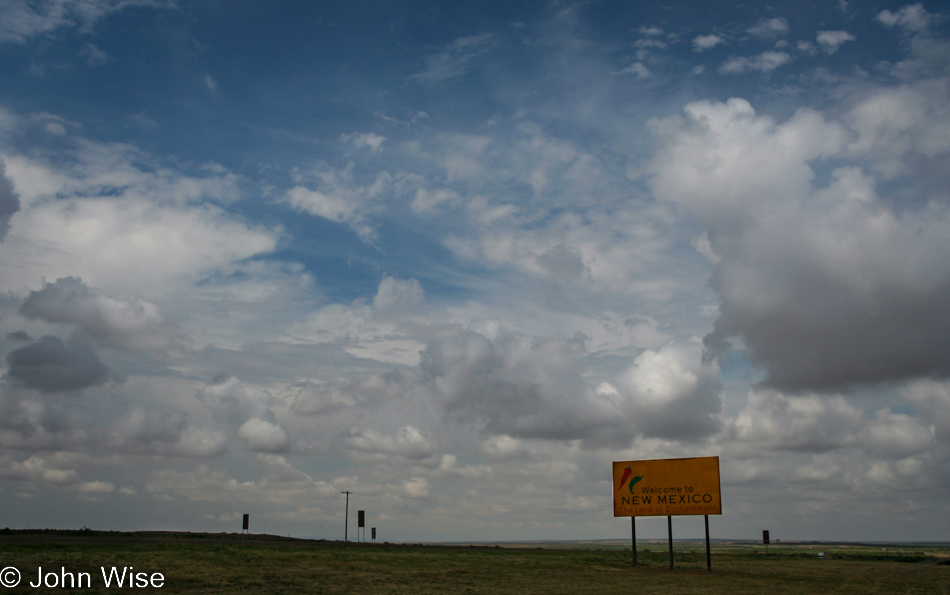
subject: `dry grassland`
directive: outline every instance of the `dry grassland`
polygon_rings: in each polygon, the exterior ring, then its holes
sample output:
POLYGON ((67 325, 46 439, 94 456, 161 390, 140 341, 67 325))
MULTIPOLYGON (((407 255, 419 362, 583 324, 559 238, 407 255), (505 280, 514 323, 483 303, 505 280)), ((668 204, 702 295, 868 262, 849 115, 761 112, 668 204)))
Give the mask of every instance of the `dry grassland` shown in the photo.
POLYGON ((67 536, 58 534, 31 536, 0 535, 0 567, 13 566, 21 570, 23 581, 9 593, 35 592, 27 583, 36 580, 38 567, 48 571, 89 572, 92 578, 91 588, 38 590, 104 593, 153 590, 104 588, 100 567, 133 566, 136 572, 161 572, 166 580, 160 592, 208 594, 278 593, 495 594, 701 594, 824 593, 847 594, 899 593, 950 594, 950 566, 934 555, 903 556, 900 560, 837 550, 831 559, 819 560, 817 556, 786 547, 770 557, 739 548, 723 548, 713 556, 713 572, 705 571, 705 555, 694 548, 676 553, 676 568, 670 570, 666 552, 640 553, 638 568, 631 567, 629 549, 572 550, 568 549, 362 545, 258 537, 165 535, 161 536, 67 536))

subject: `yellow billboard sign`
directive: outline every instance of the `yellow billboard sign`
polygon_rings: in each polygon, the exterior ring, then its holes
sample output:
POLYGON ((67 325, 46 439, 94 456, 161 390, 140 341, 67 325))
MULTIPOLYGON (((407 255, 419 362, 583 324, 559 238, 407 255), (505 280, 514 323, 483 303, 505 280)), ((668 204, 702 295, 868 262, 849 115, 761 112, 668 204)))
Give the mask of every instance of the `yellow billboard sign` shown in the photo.
POLYGON ((697 457, 693 458, 623 461, 613 463, 613 496, 615 517, 698 515, 722 515, 719 467, 719 457, 697 457))

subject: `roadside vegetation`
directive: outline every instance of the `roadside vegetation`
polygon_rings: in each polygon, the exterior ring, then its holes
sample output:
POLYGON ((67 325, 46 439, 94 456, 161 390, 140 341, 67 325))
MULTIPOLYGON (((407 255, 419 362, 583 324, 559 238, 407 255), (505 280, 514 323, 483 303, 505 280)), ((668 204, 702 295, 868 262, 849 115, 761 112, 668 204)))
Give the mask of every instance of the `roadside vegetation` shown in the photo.
POLYGON ((134 567, 136 572, 161 572, 165 578, 161 592, 221 594, 248 593, 480 593, 595 594, 764 593, 950 593, 950 548, 941 546, 904 546, 837 544, 783 544, 770 547, 768 556, 762 546, 745 543, 717 543, 713 549, 713 571, 707 573, 705 551, 700 543, 676 542, 675 567, 671 571, 665 542, 638 544, 638 567, 632 568, 630 546, 601 542, 565 544, 471 545, 346 544, 339 542, 298 540, 279 537, 175 533, 107 533, 84 530, 69 532, 0 532, 0 567, 16 566, 24 580, 9 593, 34 591, 28 583, 36 580, 39 566, 45 571, 89 572, 93 587, 76 590, 83 593, 112 593, 117 589, 104 589, 100 567, 134 567))

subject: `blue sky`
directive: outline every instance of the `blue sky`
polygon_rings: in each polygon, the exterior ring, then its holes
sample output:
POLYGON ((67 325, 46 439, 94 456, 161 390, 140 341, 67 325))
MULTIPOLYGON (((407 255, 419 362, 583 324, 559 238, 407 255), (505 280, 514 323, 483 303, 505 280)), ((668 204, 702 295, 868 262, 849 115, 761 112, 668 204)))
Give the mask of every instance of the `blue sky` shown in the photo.
MULTIPOLYGON (((326 538, 342 537, 344 489, 386 540, 622 538, 628 525, 611 517, 610 462, 617 460, 719 455, 722 462, 724 516, 712 520, 714 535, 753 538, 765 527, 778 539, 943 539, 950 472, 950 212, 949 15, 932 3, 852 2, 742 6, 713 2, 285 3, 140 0, 0 0, 0 496, 13 526, 232 531, 249 511, 256 531, 326 538)), ((662 521, 646 519, 642 535, 662 535, 662 521)), ((684 535, 702 531, 695 519, 679 519, 684 535)))

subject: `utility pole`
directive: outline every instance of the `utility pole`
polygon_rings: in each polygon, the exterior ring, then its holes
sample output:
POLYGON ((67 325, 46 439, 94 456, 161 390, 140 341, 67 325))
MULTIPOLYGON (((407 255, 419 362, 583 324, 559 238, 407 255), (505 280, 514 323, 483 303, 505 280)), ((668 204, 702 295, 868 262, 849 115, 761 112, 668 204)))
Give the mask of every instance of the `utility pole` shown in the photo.
POLYGON ((348 497, 353 492, 347 491, 342 491, 341 493, 347 494, 346 495, 345 530, 345 541, 348 541, 348 497))

